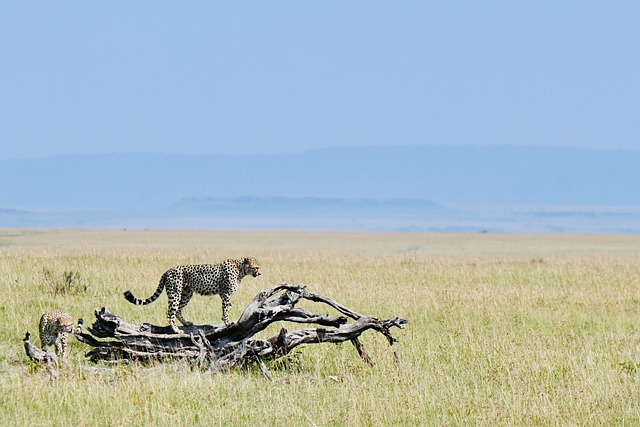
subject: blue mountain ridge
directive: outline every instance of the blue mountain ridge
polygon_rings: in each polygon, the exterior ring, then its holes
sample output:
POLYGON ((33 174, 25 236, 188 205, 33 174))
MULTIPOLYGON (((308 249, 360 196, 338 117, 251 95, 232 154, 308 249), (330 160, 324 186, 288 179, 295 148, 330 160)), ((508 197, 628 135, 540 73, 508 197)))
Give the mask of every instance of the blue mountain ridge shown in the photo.
POLYGON ((328 148, 293 154, 177 155, 152 153, 58 156, 34 159, 0 160, 0 226, 119 226, 124 223, 145 227, 145 217, 152 226, 231 227, 285 228, 299 216, 301 228, 329 228, 449 230, 469 230, 484 229, 503 231, 637 232, 640 228, 637 211, 640 204, 640 151, 591 150, 561 147, 471 146, 422 146, 328 148), (240 216, 254 218, 250 225, 210 219, 240 216), (278 216, 291 222, 274 222, 278 216), (260 222, 261 215, 272 222, 260 222), (357 218, 369 218, 365 225, 357 218))

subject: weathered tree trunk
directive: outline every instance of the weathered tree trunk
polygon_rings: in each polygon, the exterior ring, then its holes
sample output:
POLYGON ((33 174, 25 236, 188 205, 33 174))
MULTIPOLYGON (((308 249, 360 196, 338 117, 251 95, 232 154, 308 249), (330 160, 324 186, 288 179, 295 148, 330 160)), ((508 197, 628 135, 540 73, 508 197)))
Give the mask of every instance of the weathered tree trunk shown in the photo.
POLYGON ((107 307, 95 312, 96 322, 88 328, 92 335, 80 332, 74 333, 77 339, 95 348, 86 354, 93 361, 101 360, 115 362, 134 360, 143 361, 173 359, 186 359, 205 369, 216 371, 225 371, 235 366, 246 366, 255 362, 265 374, 269 376, 263 361, 283 357, 298 346, 304 344, 334 343, 351 341, 365 362, 373 364, 358 337, 365 331, 371 329, 383 334, 391 345, 398 340, 391 333, 392 326, 402 329, 407 320, 398 317, 387 320, 380 320, 375 317, 361 315, 329 298, 308 292, 303 285, 299 286, 283 283, 258 294, 245 310, 238 321, 228 326, 221 325, 215 326, 208 325, 181 327, 181 334, 174 334, 169 326, 164 327, 145 324, 138 326, 127 323, 119 317, 110 313, 107 307), (265 340, 251 338, 257 333, 278 321, 313 324, 318 326, 292 331, 282 328, 278 335, 265 340), (328 305, 343 315, 337 317, 324 316, 312 313, 295 305, 303 299, 328 305), (112 338, 107 341, 101 341, 96 338, 112 338), (349 324, 349 317, 355 321, 349 324))

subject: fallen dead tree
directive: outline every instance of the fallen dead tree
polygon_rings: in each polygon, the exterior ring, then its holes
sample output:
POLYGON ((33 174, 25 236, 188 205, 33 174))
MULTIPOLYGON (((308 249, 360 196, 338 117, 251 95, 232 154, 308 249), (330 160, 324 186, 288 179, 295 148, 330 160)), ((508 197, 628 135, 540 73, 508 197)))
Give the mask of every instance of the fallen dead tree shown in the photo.
POLYGON ((121 362, 126 361, 151 361, 171 359, 186 359, 202 368, 214 371, 225 371, 236 366, 245 367, 256 362, 265 375, 270 376, 263 361, 277 359, 286 355, 299 345, 308 344, 351 342, 365 362, 373 364, 359 338, 366 330, 373 330, 383 334, 391 345, 398 340, 391 334, 391 328, 396 327, 402 329, 407 320, 397 317, 393 319, 381 320, 375 317, 361 315, 329 298, 309 292, 305 287, 284 283, 259 293, 247 307, 237 322, 227 326, 196 325, 180 327, 181 334, 174 334, 169 326, 157 326, 148 324, 134 325, 109 312, 107 306, 95 312, 96 320, 88 329, 90 333, 75 332, 76 339, 93 347, 86 355, 93 361, 121 362), (280 321, 307 324, 314 324, 318 326, 292 331, 282 328, 277 335, 265 340, 253 338, 255 334, 280 321), (329 305, 342 315, 336 317, 319 315, 295 306, 302 300, 329 305))

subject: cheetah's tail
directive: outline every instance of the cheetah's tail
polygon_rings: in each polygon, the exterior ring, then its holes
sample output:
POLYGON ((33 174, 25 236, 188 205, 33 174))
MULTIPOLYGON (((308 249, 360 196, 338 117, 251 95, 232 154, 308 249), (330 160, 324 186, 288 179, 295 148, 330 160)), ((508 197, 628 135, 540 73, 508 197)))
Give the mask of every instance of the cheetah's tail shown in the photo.
POLYGON ((124 296, 126 300, 136 305, 146 305, 151 303, 155 301, 161 294, 165 286, 164 280, 164 276, 163 276, 154 294, 146 299, 140 299, 136 297, 128 290, 124 291, 124 296))

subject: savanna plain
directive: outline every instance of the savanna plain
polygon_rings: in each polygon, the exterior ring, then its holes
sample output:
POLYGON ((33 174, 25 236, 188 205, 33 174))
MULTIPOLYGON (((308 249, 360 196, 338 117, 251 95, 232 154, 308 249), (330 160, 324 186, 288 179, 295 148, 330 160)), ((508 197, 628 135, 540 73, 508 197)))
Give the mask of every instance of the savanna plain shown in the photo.
MULTIPOLYGON (((526 235, 401 233, 231 232, 216 231, 0 229, 0 416, 3 425, 113 426, 128 425, 306 425, 311 426, 428 425, 506 425, 640 425, 640 235, 526 235), (38 317, 47 310, 62 309, 92 325, 95 310, 104 306, 131 323, 166 324, 166 296, 147 306, 133 306, 121 294, 126 288, 142 298, 152 294, 163 271, 177 264, 219 262, 227 258, 253 256, 262 262, 262 276, 245 279, 232 301, 231 319, 237 319, 256 294, 279 283, 306 284, 310 291, 327 296, 360 313, 385 318, 399 316, 409 321, 404 330, 393 330, 399 341, 391 347, 382 335, 368 330, 360 338, 376 365, 364 364, 350 343, 308 345, 269 365, 272 381, 253 367, 215 374, 190 367, 185 362, 146 364, 93 364, 84 355, 90 348, 70 336, 70 355, 56 379, 26 357, 21 339, 30 330, 37 345, 38 317)), ((185 317, 197 324, 220 324, 221 298, 195 295, 185 310, 185 317)), ((302 307, 325 314, 331 308, 306 301, 302 307)), ((280 324, 261 333, 265 338, 277 334, 280 324)), ((305 327, 287 323, 288 329, 305 327)))

